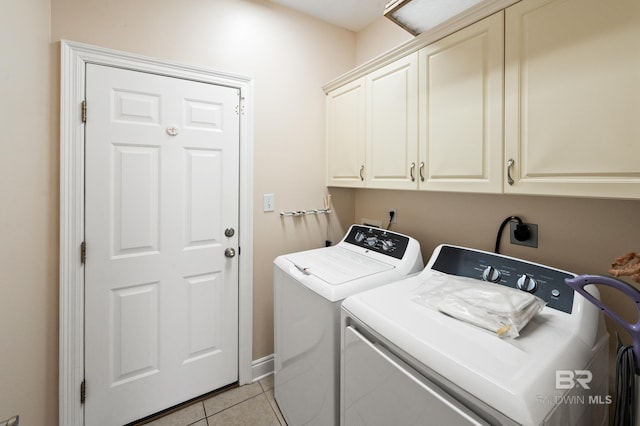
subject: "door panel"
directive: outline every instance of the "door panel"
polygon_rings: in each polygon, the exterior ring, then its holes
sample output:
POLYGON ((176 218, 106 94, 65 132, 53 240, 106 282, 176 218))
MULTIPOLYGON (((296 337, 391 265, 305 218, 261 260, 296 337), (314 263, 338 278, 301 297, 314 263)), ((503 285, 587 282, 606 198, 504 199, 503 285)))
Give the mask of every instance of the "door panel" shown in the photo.
POLYGON ((237 248, 238 233, 228 239, 223 232, 226 227, 238 227, 239 116, 236 111, 239 100, 237 89, 91 64, 87 66, 86 93, 89 116, 86 125, 86 218, 85 229, 88 254, 85 267, 85 360, 87 391, 85 415, 87 425, 125 424, 236 381, 238 372, 238 259, 224 257, 225 247, 237 248))
POLYGON ((186 278, 188 290, 189 314, 189 350, 186 362, 191 362, 203 357, 211 355, 221 350, 222 344, 220 339, 221 333, 221 322, 217 321, 216 312, 220 312, 223 308, 220 303, 223 298, 223 285, 219 274, 208 274, 186 278), (213 307, 209 301, 215 301, 213 307))
POLYGON ((111 316, 110 321, 113 326, 109 338, 113 342, 112 357, 113 363, 112 367, 113 375, 111 380, 114 385, 122 384, 128 381, 135 380, 158 372, 159 349, 158 344, 159 325, 158 316, 159 282, 119 288, 111 292, 111 316))
POLYGON ((218 151, 190 150, 185 151, 187 158, 186 172, 187 182, 187 208, 189 212, 187 218, 187 247, 194 247, 206 244, 214 244, 222 238, 218 231, 222 229, 221 216, 215 201, 221 199, 222 191, 218 177, 222 171, 222 153, 218 151))
POLYGON ((124 256, 132 254, 143 254, 158 251, 159 233, 158 227, 159 223, 159 149, 155 147, 146 147, 112 144, 112 153, 111 188, 113 188, 112 225, 112 256, 124 256))

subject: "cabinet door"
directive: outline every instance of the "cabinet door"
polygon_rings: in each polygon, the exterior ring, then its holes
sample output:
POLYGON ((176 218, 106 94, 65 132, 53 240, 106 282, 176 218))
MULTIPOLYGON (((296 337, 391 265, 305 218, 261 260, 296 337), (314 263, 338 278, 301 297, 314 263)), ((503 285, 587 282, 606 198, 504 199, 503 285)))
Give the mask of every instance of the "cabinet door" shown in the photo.
POLYGON ((502 193, 503 117, 503 47, 504 21, 502 11, 419 50, 420 145, 420 189, 451 191, 468 191, 494 193, 502 193))
POLYGON ((364 176, 365 154, 365 98, 364 77, 345 85, 329 93, 327 97, 327 114, 328 186, 355 187, 362 187, 365 183, 364 176))
POLYGON ((515 160, 509 171, 514 183, 505 185, 505 192, 519 193, 630 198, 640 198, 640 3, 636 0, 526 0, 506 9, 505 74, 505 161, 515 160))
POLYGON ((417 187, 417 52, 370 73, 367 77, 367 156, 366 168, 367 187, 380 188, 413 189, 417 187))

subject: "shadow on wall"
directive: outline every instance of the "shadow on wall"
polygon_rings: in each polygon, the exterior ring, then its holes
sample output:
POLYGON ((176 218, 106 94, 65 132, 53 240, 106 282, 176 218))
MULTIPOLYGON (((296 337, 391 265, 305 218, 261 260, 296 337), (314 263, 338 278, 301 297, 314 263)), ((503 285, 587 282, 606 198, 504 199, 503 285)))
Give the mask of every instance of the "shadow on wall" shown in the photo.
POLYGON ((329 188, 329 193, 331 196, 332 212, 331 219, 329 223, 329 230, 328 234, 332 243, 335 244, 341 240, 349 227, 354 223, 355 211, 355 190, 348 188, 329 188))

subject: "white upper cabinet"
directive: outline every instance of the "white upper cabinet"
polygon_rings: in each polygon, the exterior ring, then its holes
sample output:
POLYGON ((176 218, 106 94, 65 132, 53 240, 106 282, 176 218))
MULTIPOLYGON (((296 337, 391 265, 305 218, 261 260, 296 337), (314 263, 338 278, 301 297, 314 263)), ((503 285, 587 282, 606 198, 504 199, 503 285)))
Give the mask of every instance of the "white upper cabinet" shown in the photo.
POLYGON ((504 13, 499 12, 424 48, 419 51, 419 97, 420 101, 419 116, 420 129, 419 170, 420 189, 433 190, 502 193, 503 123, 503 97, 504 13))
POLYGON ((327 99, 328 186, 355 187, 363 187, 365 183, 365 135, 366 131, 365 122, 366 109, 365 98, 366 94, 364 78, 360 78, 329 93, 327 99))
POLYGON ((367 187, 377 188, 416 189, 418 130, 418 86, 417 53, 413 53, 366 75, 367 99, 366 165, 365 170, 367 187))
POLYGON ((328 104, 329 185, 380 188, 640 199, 640 0, 522 0, 497 13, 438 40, 390 53, 348 74, 332 83, 328 104))
POLYGON ((632 198, 640 198, 640 0, 526 0, 506 9, 505 80, 505 161, 514 160, 509 172, 513 184, 504 183, 505 193, 632 198))

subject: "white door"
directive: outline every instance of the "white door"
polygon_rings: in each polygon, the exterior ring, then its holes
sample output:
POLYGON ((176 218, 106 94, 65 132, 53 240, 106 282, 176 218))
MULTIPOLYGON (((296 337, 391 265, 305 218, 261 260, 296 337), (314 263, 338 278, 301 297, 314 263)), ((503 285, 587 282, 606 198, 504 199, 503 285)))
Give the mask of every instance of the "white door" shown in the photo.
POLYGON ((86 382, 85 425, 122 425, 236 381, 238 373, 238 257, 225 257, 225 248, 237 249, 239 149, 238 89, 103 66, 88 64, 86 72, 86 98, 88 109, 86 128, 86 187, 85 226, 87 253, 85 268, 85 378, 86 382), (230 237, 225 235, 226 227, 237 231, 230 237))

